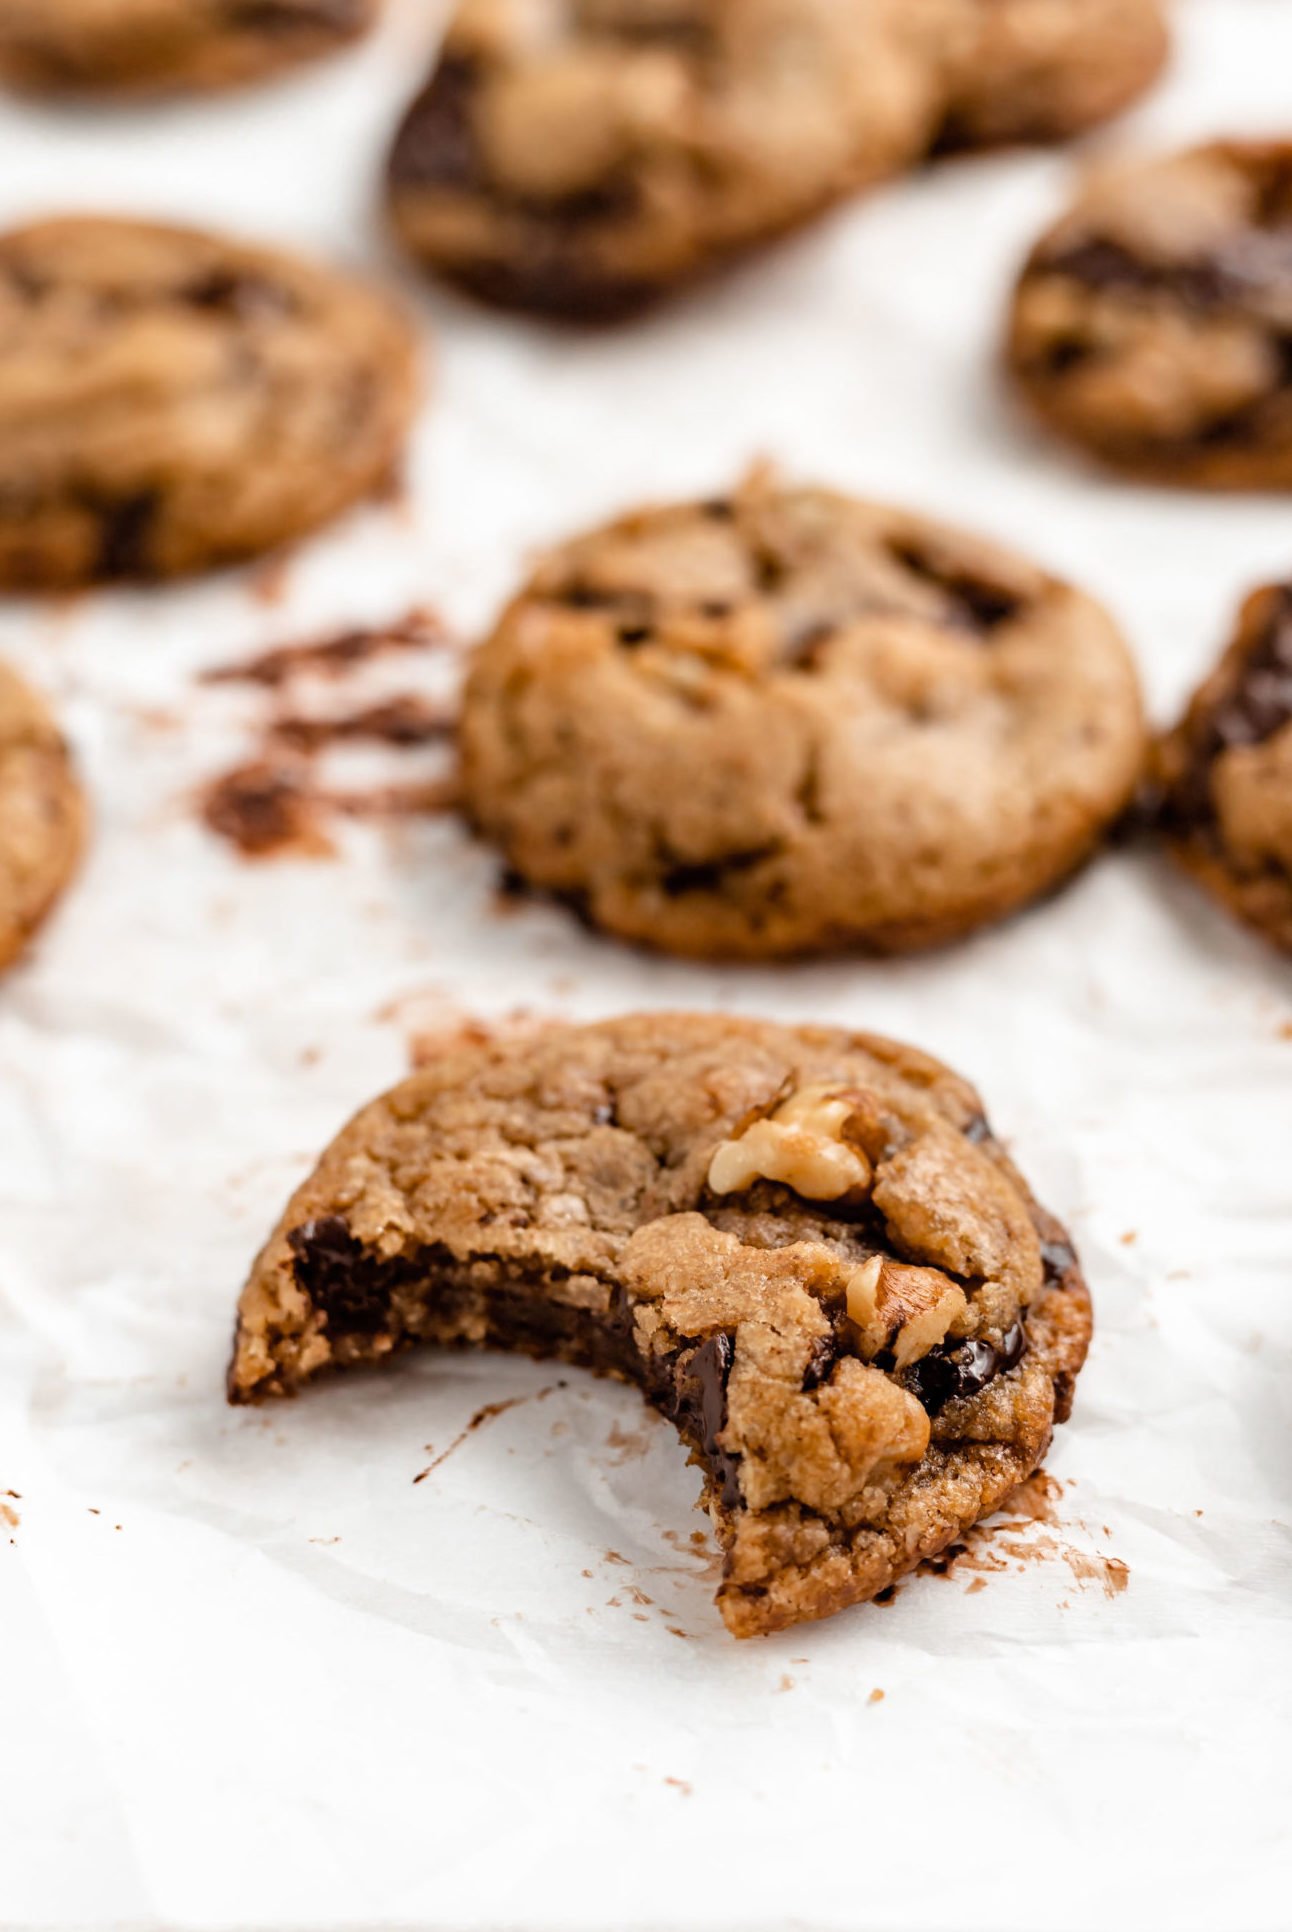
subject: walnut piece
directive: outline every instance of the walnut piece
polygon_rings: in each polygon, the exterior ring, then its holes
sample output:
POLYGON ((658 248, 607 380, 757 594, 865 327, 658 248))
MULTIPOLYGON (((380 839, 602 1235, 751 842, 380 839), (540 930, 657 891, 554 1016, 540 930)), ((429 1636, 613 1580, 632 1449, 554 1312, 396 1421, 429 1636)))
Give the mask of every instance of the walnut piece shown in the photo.
POLYGON ((967 1301, 962 1289, 938 1270, 914 1267, 876 1255, 850 1272, 846 1289, 847 1314, 861 1332, 864 1352, 870 1357, 891 1349, 897 1370, 907 1368, 945 1340, 948 1334, 967 1316, 967 1301))
POLYGON ((709 1189, 720 1195, 743 1192, 761 1178, 783 1184, 807 1200, 830 1201, 866 1194, 874 1178, 870 1159, 849 1137, 849 1126, 861 1097, 844 1090, 816 1085, 798 1090, 768 1117, 756 1121, 736 1139, 722 1143, 713 1154, 708 1176, 709 1189))

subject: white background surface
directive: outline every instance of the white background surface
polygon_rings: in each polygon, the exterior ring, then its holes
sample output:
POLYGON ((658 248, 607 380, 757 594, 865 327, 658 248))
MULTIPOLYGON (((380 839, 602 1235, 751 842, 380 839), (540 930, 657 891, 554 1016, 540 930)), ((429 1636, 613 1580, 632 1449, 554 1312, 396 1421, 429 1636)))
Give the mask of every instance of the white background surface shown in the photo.
MULTIPOLYGON (((1292 995, 1287 968, 1148 856, 1111 855, 1054 903, 950 953, 911 963, 703 972, 600 944, 554 910, 493 911, 494 865, 449 822, 351 836, 342 861, 247 866, 200 828, 189 794, 242 749, 257 697, 196 686, 195 672, 268 643, 430 599, 467 635, 483 625, 535 545, 643 496, 720 488, 759 451, 798 475, 912 502, 1010 539, 1104 595, 1124 620, 1163 718, 1218 651, 1240 592, 1292 564, 1287 502, 1176 500, 1092 477, 1013 420, 991 363, 1009 272, 1065 189, 1070 153, 959 162, 887 190, 725 282, 615 336, 561 336, 414 289, 438 365, 415 451, 411 510, 366 510, 298 554, 276 608, 234 575, 184 591, 0 608, 0 645, 58 700, 93 789, 98 831, 86 871, 31 962, 0 988, 0 1483, 20 1520, 0 1543, 0 1924, 168 1928, 423 1926, 438 1932, 692 1932, 1286 1928, 1292 1921, 1287 1825, 1292 1476, 1292 995), (745 1647, 724 1635, 691 1534, 695 1478, 633 1393, 576 1375, 478 1431, 424 1483, 411 1480, 485 1402, 549 1390, 558 1374, 517 1360, 423 1358, 268 1412, 227 1411, 221 1385, 237 1288, 288 1191, 351 1109, 404 1071, 409 1023, 519 1007, 570 1015, 674 1004, 856 1022, 916 1039, 975 1077, 1041 1195, 1074 1228, 1097 1295, 1098 1340, 1050 1466, 1065 1485, 1053 1555, 987 1576, 909 1583, 894 1605, 745 1647), (1117 1557, 1131 1572, 1120 1596, 1075 1576, 1062 1548, 1117 1557)), ((378 160, 428 34, 410 3, 364 51, 242 98, 128 116, 0 108, 0 218, 87 203, 191 216, 379 265, 371 203, 378 160)), ((1172 81, 1099 147, 1287 126, 1292 8, 1285 0, 1184 0, 1172 81)))

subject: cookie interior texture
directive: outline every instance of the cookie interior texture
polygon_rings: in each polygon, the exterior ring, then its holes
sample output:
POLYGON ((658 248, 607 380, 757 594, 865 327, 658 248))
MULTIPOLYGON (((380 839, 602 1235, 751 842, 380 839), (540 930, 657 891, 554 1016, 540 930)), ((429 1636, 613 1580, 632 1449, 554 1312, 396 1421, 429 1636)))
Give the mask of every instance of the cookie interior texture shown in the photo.
POLYGON ((1285 489, 1292 486, 1292 142, 1224 141, 1170 157, 1108 169, 1094 177, 1068 214, 1041 240, 1024 270, 1014 301, 1009 344, 1010 365, 1028 401, 1049 426, 1114 467, 1155 481, 1204 487, 1285 489))
POLYGON ((379 0, 0 0, 0 80, 35 92, 131 96, 222 87, 252 80, 336 49, 362 34, 374 20, 379 0))
POLYGON ((937 144, 1067 133, 1114 110, 1153 77, 1165 40, 1157 0, 1117 0, 1115 23, 1111 0, 556 0, 465 0, 454 12, 436 67, 397 134, 387 176, 394 227, 413 254, 486 299, 577 319, 613 319, 697 274, 812 217, 850 192, 914 164, 937 144))
POLYGON ((1292 954, 1292 584, 1269 586, 1255 593, 1244 606, 1238 632, 1220 664, 1196 694, 1178 728, 1161 744, 1158 763, 1165 796, 1164 823, 1178 856, 1230 909, 1292 954))
POLYGON ((43 701, 7 666, 0 662, 0 970, 10 965, 21 953, 65 887, 79 859, 84 837, 86 809, 68 749, 43 701))
POLYGON ((1055 1423, 1066 1418, 1091 1331, 1090 1300, 1067 1236, 1034 1199, 989 1127, 974 1089, 926 1055, 871 1035, 656 1013, 450 1051, 356 1116, 289 1204, 243 1292, 229 1386, 233 1401, 293 1392, 326 1370, 383 1362, 409 1344, 487 1345, 560 1358, 633 1382, 675 1424, 703 1474, 703 1497, 726 1561, 718 1606, 735 1635, 764 1634, 869 1599, 992 1510, 1040 1463, 1055 1423))
POLYGON ((619 936, 691 956, 765 958, 852 948, 890 952, 949 941, 1054 887, 1088 855, 1134 791, 1145 749, 1135 668, 1111 619, 1088 598, 1003 549, 905 512, 754 476, 730 498, 641 512, 554 551, 473 659, 460 729, 465 795, 472 817, 524 881, 567 898, 594 924, 619 936))
POLYGON ((299 536, 390 479, 418 396, 416 345, 409 325, 382 295, 334 270, 191 230, 98 217, 47 220, 0 236, 0 584, 11 587, 63 587, 117 578, 163 577, 231 562, 299 536))

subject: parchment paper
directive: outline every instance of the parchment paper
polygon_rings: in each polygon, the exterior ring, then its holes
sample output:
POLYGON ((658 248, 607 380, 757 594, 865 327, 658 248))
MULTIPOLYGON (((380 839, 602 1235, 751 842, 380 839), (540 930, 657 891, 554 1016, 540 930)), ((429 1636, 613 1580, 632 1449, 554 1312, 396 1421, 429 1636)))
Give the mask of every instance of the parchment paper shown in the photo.
MULTIPOLYGON (((202 827, 193 795, 255 741, 267 694, 198 683, 198 672, 268 645, 431 602, 463 637, 479 631, 537 545, 641 498, 720 488, 759 453, 795 474, 911 502, 1009 539, 1108 598, 1135 642, 1156 716, 1167 717, 1219 649, 1241 592, 1292 565, 1288 503, 1174 498, 1096 478, 1015 420, 992 366, 1011 269, 1063 195, 1077 157, 1062 153, 962 161, 886 190, 737 275, 623 332, 583 339, 489 316, 410 283, 436 363, 405 504, 367 509, 296 554, 280 582, 249 572, 178 590, 0 607, 0 646, 57 700, 82 759, 97 818, 89 864, 31 962, 0 988, 0 1493, 0 1918, 4 1926, 187 1928, 424 1927, 433 1932, 858 1932, 1286 1929, 1292 1471, 1292 991, 1287 968, 1148 854, 1112 854, 1052 903, 955 951, 913 962, 768 971, 693 970, 596 941, 556 910, 496 907, 494 862, 448 819, 341 827, 338 858, 248 863, 202 827), (221 1381, 239 1283, 289 1190, 352 1109, 405 1071, 411 1041, 475 1014, 589 1015, 674 1005, 860 1023, 918 1041, 976 1078, 1038 1192, 1075 1230, 1097 1295, 1098 1341, 1051 1460, 1050 1516, 982 1538, 948 1576, 908 1582, 893 1603, 759 1644, 735 1645, 715 1615, 693 1471, 632 1391, 506 1358, 421 1359, 252 1414, 225 1408, 221 1381), (503 1404, 423 1479, 483 1405, 503 1404)), ((92 204, 199 218, 392 271, 371 207, 378 159, 435 24, 408 5, 366 49, 302 77, 223 101, 128 113, 0 107, 0 218, 92 204)), ((1289 0, 1185 0, 1172 80, 1095 149, 1288 125, 1292 30, 1289 0)), ((385 686, 432 689, 449 659, 391 659, 385 686)))

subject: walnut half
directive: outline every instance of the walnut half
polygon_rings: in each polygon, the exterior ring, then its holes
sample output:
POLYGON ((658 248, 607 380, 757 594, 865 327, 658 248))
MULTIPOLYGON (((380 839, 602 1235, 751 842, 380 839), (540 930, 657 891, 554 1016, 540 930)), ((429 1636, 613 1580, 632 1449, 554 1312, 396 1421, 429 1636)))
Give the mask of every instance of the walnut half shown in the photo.
POLYGON ((913 1267, 877 1254, 850 1272, 846 1290, 847 1314, 861 1332, 864 1352, 871 1358, 885 1350, 892 1350, 897 1370, 907 1368, 945 1340, 951 1329, 966 1318, 967 1302, 962 1288, 936 1269, 913 1267))
POLYGON ((708 1174, 708 1187, 719 1196, 744 1191, 761 1179, 782 1183, 807 1200, 830 1201, 865 1195, 875 1176, 867 1154, 849 1138, 849 1128, 864 1098, 842 1089, 816 1085, 802 1088, 778 1106, 770 1116, 755 1121, 738 1138, 722 1143, 713 1155, 708 1174))

